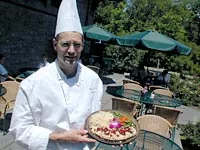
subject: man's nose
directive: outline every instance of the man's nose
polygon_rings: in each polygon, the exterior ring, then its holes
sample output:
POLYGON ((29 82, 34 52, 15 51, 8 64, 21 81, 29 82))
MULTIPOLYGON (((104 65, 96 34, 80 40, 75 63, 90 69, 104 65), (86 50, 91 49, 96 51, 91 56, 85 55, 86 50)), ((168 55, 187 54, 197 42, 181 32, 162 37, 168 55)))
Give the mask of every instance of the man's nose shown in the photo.
POLYGON ((68 53, 73 54, 75 53, 75 49, 73 44, 71 44, 68 50, 68 53))

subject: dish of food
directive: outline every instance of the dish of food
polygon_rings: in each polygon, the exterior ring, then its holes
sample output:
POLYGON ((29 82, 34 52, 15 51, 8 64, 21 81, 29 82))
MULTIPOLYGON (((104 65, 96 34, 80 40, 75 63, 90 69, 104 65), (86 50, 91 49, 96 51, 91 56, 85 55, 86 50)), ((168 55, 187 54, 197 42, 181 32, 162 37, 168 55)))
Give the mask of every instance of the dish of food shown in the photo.
POLYGON ((85 126, 86 130, 88 130, 89 135, 95 139, 103 143, 108 144, 118 145, 128 143, 132 141, 136 138, 139 133, 139 126, 136 120, 132 117, 124 113, 118 111, 112 110, 103 110, 92 113, 88 118, 87 118, 85 126))

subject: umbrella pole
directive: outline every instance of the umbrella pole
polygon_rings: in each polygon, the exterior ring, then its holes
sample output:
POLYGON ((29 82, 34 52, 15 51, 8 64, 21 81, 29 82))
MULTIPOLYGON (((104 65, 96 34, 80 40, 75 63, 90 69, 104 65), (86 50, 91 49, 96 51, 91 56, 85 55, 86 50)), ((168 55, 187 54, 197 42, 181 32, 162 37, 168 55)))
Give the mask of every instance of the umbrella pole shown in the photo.
POLYGON ((157 62, 157 71, 158 71, 160 64, 160 59, 158 57, 157 62))
POLYGON ((147 67, 147 73, 149 77, 149 68, 150 58, 151 54, 149 50, 148 54, 147 67))

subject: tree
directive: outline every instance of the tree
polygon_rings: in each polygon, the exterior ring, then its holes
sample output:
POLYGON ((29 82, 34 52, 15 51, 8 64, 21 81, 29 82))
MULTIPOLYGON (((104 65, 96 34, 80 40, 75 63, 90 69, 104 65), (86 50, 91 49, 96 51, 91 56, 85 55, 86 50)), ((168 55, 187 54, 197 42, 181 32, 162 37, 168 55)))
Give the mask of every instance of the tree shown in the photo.
POLYGON ((193 16, 192 17, 189 21, 186 27, 187 27, 187 32, 188 30, 189 37, 188 37, 190 41, 195 43, 199 45, 200 45, 200 40, 199 42, 200 36, 200 27, 199 29, 200 23, 200 1, 198 0, 184 0, 184 2, 188 9, 192 11, 193 12, 193 16))
MULTIPOLYGON (((105 0, 105 2, 100 4, 95 14, 96 22, 111 32, 117 35, 124 35, 136 32, 137 31, 142 31, 150 29, 154 29, 170 37, 187 45, 192 48, 192 53, 188 56, 180 56, 173 54, 169 54, 157 52, 151 52, 150 65, 156 67, 156 61, 159 57, 160 63, 161 68, 167 68, 172 71, 179 72, 183 78, 187 75, 193 75, 192 80, 184 80, 179 77, 172 76, 172 80, 170 88, 173 91, 179 94, 180 98, 184 100, 184 104, 191 105, 200 106, 200 91, 199 87, 200 85, 199 81, 200 71, 200 47, 198 46, 199 42, 199 25, 198 14, 200 6, 200 1, 191 0, 191 1, 180 0, 175 2, 170 0, 133 0, 131 5, 127 5, 126 0, 118 3, 112 1, 105 0), (193 9, 187 8, 190 3, 193 9)), ((127 70, 131 71, 131 68, 138 67, 140 63, 145 63, 147 51, 141 50, 137 50, 133 48, 128 48, 115 46, 111 46, 106 48, 105 55, 109 55, 109 56, 114 58, 115 62, 113 65, 116 69, 127 70)))
POLYGON ((191 124, 191 123, 185 125, 181 125, 180 127, 182 132, 181 133, 182 139, 190 141, 192 145, 200 145, 200 121, 195 124, 191 124))
MULTIPOLYGON (((95 21, 111 32, 117 35, 124 35, 138 31, 142 31, 150 29, 154 29, 176 40, 186 44, 195 48, 189 57, 180 56, 174 55, 170 55, 158 53, 154 53, 154 59, 150 59, 152 66, 156 67, 154 60, 159 58, 161 61, 161 67, 166 67, 173 71, 177 71, 179 72, 189 74, 187 73, 198 74, 200 69, 196 69, 199 67, 199 47, 194 43, 189 42, 190 38, 193 41, 198 43, 196 39, 197 39, 200 34, 192 37, 189 29, 192 25, 196 27, 198 24, 194 21, 196 17, 195 12, 199 9, 199 5, 196 4, 194 5, 195 11, 187 8, 189 2, 181 1, 175 3, 170 0, 133 0, 132 5, 127 5, 126 1, 121 2, 117 4, 113 1, 106 0, 104 3, 101 3, 98 8, 95 15, 95 21)), ((132 51, 133 52, 136 56, 138 51, 132 51)), ((199 32, 197 28, 195 28, 195 31, 199 32)), ((124 68, 128 68, 125 65, 124 68)), ((120 56, 119 54, 115 56, 120 56)))

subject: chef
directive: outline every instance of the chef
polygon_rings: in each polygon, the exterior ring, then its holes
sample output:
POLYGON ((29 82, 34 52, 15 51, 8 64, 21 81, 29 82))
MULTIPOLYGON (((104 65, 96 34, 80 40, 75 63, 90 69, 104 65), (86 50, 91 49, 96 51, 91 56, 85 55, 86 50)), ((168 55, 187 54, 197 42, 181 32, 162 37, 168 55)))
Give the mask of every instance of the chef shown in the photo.
POLYGON ((95 140, 88 137, 87 132, 84 128, 84 124, 86 119, 91 113, 100 109, 101 105, 101 100, 103 92, 103 87, 102 82, 97 74, 82 64, 78 62, 84 45, 83 35, 77 8, 76 0, 62 0, 58 13, 55 37, 53 40, 53 44, 54 48, 57 53, 57 59, 52 63, 34 73, 24 80, 21 83, 17 96, 9 131, 13 136, 16 142, 24 148, 30 150, 82 150, 80 149, 89 150, 94 144, 95 140))

